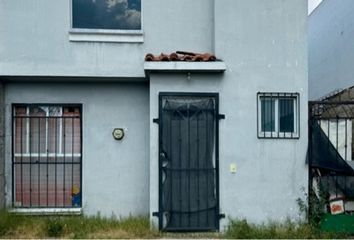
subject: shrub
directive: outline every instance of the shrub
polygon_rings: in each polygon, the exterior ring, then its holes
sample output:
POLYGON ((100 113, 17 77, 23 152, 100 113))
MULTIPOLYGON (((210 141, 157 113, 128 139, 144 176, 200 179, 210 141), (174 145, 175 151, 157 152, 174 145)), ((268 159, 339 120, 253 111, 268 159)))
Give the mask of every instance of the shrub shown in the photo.
POLYGON ((61 218, 48 218, 46 224, 46 232, 49 238, 50 237, 58 237, 63 236, 64 232, 64 223, 59 219, 61 218))
POLYGON ((299 198, 296 200, 299 208, 300 213, 304 215, 311 225, 317 228, 318 228, 319 225, 325 214, 325 210, 327 202, 328 197, 321 187, 319 193, 319 198, 317 197, 313 191, 308 194, 306 193, 305 188, 300 189, 302 190, 305 199, 299 198))

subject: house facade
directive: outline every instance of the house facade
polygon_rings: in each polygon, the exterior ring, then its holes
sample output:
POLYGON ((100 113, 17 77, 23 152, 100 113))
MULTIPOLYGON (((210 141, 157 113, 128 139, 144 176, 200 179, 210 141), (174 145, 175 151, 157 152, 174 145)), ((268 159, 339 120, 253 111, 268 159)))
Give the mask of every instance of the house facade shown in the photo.
POLYGON ((0 75, 2 86, 1 144, 2 202, 13 211, 32 214, 60 213, 110 216, 149 215, 152 222, 162 230, 223 230, 230 218, 245 218, 254 223, 300 217, 296 199, 303 196, 301 188, 307 186, 308 169, 305 162, 308 139, 307 130, 307 107, 308 95, 307 72, 307 0, 277 0, 167 0, 66 1, 28 0, 9 1, 0 0, 0 75))

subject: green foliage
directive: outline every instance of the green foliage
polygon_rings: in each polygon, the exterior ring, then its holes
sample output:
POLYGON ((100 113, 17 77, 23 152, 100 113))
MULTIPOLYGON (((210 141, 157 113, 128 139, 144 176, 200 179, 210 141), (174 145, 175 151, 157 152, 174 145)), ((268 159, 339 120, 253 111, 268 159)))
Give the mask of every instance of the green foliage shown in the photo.
POLYGON ((148 217, 131 217, 119 219, 113 216, 110 218, 105 218, 98 216, 87 217, 83 216, 25 216, 12 214, 5 211, 0 213, 0 238, 50 238, 48 237, 78 239, 89 238, 99 238, 103 239, 116 238, 204 238, 202 239, 211 238, 258 238, 263 239, 286 238, 347 238, 347 235, 336 233, 328 233, 322 232, 314 226, 303 223, 296 223, 288 220, 284 223, 276 223, 272 222, 258 225, 248 223, 246 220, 230 220, 230 223, 225 233, 206 232, 204 233, 161 233, 151 226, 148 217))
POLYGON ((2 211, 0 214, 0 236, 2 236, 8 232, 10 230, 14 229, 19 222, 21 222, 20 219, 14 217, 9 213, 6 211, 2 211))
POLYGON ((319 198, 316 196, 314 192, 310 192, 308 195, 303 187, 302 190, 305 200, 301 198, 296 199, 299 209, 300 213, 304 215, 311 225, 315 227, 318 227, 325 214, 325 211, 327 203, 326 199, 328 199, 328 197, 322 189, 319 190, 319 198), (311 207, 308 206, 309 203, 311 207))
POLYGON ((0 212, 0 238, 46 238, 50 237, 59 238, 73 238, 77 239, 90 238, 154 238, 160 236, 160 232, 154 228, 150 228, 150 222, 148 217, 131 217, 119 219, 115 218, 114 216, 110 218, 105 218, 98 216, 87 217, 81 216, 26 216, 13 214, 6 211, 0 212))
POLYGON ((46 232, 47 236, 52 237, 59 237, 63 235, 64 233, 64 222, 62 221, 58 218, 48 218, 46 224, 46 232))
POLYGON ((20 235, 25 231, 29 230, 32 233, 27 235, 27 238, 33 238, 34 236, 39 237, 44 237, 45 235, 43 230, 43 233, 37 231, 38 229, 43 227, 44 223, 40 218, 36 217, 27 216, 12 214, 5 210, 1 210, 3 211, 0 211, 0 238, 4 238, 5 236, 14 238, 12 237, 18 235, 20 235))
POLYGON ((308 224, 302 223, 295 223, 288 220, 284 223, 277 223, 271 222, 267 224, 259 224, 261 225, 250 224, 245 220, 231 220, 230 224, 227 229, 224 236, 225 238, 236 239, 295 239, 306 239, 329 238, 345 238, 347 235, 336 233, 332 233, 322 232, 317 228, 308 224))

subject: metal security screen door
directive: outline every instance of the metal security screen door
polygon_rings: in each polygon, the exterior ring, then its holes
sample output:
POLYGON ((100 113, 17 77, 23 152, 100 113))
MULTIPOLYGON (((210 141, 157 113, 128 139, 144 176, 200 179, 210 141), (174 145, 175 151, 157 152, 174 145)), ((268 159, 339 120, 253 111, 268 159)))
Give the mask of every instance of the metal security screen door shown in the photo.
POLYGON ((161 230, 170 231, 197 231, 218 230, 219 226, 219 195, 218 162, 218 94, 183 94, 161 93, 159 100, 160 107, 159 118, 159 180, 160 184, 159 189, 159 226, 161 230))

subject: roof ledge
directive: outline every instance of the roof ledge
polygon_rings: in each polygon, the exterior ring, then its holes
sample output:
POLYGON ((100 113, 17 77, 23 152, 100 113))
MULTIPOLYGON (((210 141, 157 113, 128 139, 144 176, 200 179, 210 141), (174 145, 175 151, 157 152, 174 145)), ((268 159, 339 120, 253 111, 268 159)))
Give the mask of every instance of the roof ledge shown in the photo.
POLYGON ((144 70, 147 72, 172 72, 170 73, 177 72, 202 72, 200 73, 206 72, 221 73, 225 72, 226 68, 226 64, 222 61, 208 62, 194 62, 172 61, 168 61, 164 62, 160 61, 159 62, 151 61, 146 61, 144 64, 144 70))

